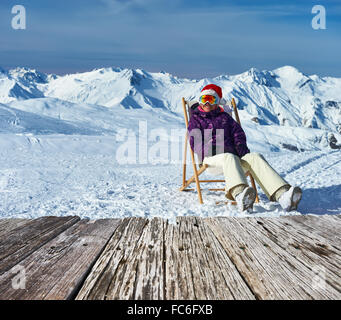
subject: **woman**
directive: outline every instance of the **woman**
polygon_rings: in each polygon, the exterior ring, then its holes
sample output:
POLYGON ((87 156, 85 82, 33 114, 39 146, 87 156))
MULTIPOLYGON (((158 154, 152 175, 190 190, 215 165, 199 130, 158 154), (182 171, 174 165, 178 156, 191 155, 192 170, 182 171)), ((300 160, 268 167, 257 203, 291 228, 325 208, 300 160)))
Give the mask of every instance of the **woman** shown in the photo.
POLYGON ((254 178, 271 201, 278 201, 283 209, 286 211, 296 210, 299 202, 302 196, 302 190, 298 187, 291 186, 279 175, 259 153, 250 152, 247 146, 246 137, 244 132, 240 125, 227 113, 218 105, 225 102, 222 96, 222 90, 218 85, 210 84, 202 88, 199 100, 199 107, 193 111, 188 128, 190 143, 192 149, 203 163, 208 165, 208 172, 215 174, 224 174, 226 181, 226 197, 230 199, 235 199, 240 210, 252 211, 254 200, 255 202, 256 193, 254 189, 249 187, 246 179, 245 172, 250 171, 254 178))

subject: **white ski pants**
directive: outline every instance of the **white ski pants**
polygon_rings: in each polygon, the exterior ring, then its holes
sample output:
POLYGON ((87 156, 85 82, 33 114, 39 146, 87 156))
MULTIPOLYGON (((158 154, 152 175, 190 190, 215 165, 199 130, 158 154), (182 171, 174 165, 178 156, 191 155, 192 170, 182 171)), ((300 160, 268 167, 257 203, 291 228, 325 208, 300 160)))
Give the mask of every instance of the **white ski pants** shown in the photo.
POLYGON ((227 196, 231 198, 230 191, 235 187, 241 185, 248 185, 245 174, 248 170, 270 200, 274 201, 273 197, 277 190, 284 186, 290 186, 268 163, 261 154, 252 152, 247 154, 241 158, 231 153, 226 153, 220 154, 210 157, 206 157, 203 162, 203 163, 208 165, 207 172, 216 175, 222 174, 225 176, 227 196))

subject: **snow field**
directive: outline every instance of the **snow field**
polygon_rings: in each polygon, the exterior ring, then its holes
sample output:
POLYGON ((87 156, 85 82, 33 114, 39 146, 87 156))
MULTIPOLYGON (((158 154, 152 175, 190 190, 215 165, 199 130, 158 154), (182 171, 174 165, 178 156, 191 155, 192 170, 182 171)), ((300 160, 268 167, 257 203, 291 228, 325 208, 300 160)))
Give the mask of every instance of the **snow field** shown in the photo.
MULTIPOLYGON (((106 136, 66 136, 62 135, 29 137, 10 135, 1 135, 0 169, 0 217, 34 218, 42 216, 53 215, 59 216, 76 215, 93 219, 106 218, 119 218, 135 216, 146 217, 162 217, 174 222, 176 217, 194 215, 203 217, 216 216, 233 216, 244 217, 250 215, 239 213, 234 206, 216 205, 216 201, 225 201, 223 192, 203 191, 204 204, 200 206, 196 192, 179 192, 182 179, 182 164, 132 164, 121 165, 117 163, 116 157, 117 143, 114 137, 106 136), (11 140, 11 144, 6 146, 6 142, 11 140), (15 145, 15 149, 8 147, 15 145)), ((253 216, 276 216, 292 214, 332 214, 341 213, 341 162, 338 151, 321 151, 301 152, 284 151, 264 153, 265 158, 290 184, 302 186, 303 197, 297 212, 285 213, 277 203, 269 202, 264 194, 259 190, 261 203, 255 204, 253 216)), ((192 174, 190 165, 187 175, 192 174)))

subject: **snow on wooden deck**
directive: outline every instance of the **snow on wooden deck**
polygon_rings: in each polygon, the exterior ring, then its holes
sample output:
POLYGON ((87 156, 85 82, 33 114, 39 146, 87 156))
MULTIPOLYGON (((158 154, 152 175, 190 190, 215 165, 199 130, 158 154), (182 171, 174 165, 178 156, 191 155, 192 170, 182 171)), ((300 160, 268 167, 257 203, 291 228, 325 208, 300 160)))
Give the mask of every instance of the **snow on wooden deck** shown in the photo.
POLYGON ((341 299, 341 215, 325 215, 321 216, 303 215, 272 218, 235 218, 229 217, 213 218, 179 217, 176 224, 170 224, 167 220, 159 218, 148 219, 140 218, 89 220, 73 216, 67 217, 44 217, 32 220, 20 219, 0 219, 0 299, 122 299, 175 300, 286 299, 341 299))

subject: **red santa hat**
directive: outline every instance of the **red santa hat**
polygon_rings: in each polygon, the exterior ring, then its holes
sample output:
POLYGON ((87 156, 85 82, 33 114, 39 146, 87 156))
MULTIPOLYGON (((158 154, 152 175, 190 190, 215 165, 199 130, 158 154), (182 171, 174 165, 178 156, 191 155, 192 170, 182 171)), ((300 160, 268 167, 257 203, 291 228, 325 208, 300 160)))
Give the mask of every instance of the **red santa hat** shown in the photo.
POLYGON ((201 91, 200 96, 205 95, 211 95, 217 97, 218 101, 218 104, 223 105, 227 104, 226 103, 226 101, 222 96, 222 88, 214 84, 208 84, 210 85, 206 85, 201 91))

